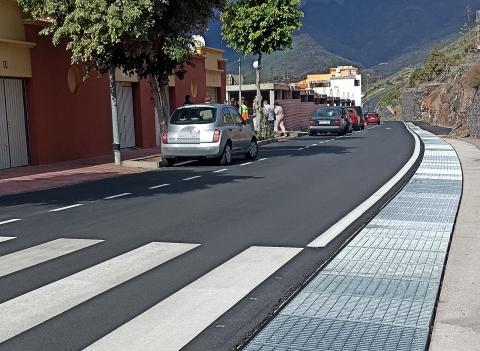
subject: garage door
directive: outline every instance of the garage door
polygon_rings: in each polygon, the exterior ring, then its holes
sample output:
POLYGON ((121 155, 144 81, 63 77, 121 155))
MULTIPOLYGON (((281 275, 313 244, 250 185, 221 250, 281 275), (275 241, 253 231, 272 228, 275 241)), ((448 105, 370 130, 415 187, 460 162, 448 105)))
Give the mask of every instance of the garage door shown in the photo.
POLYGON ((28 164, 28 155, 25 114, 23 87, 23 81, 20 79, 4 79, 0 78, 0 169, 22 166, 28 164))
POLYGON ((119 128, 120 148, 127 148, 134 147, 136 143, 135 140, 134 117, 133 106, 133 101, 132 86, 127 83, 117 83, 117 102, 118 116, 119 128))

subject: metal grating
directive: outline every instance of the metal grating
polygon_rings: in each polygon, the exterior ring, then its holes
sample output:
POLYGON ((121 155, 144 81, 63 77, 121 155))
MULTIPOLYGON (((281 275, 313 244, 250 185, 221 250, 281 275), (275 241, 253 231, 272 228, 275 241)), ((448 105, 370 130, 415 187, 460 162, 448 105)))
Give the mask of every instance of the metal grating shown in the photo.
POLYGON ((419 168, 407 185, 304 289, 244 348, 248 351, 327 351, 357 351, 361 350, 402 351, 425 350, 433 311, 449 244, 461 196, 462 186, 462 173, 460 163, 455 152, 450 145, 441 139, 409 123, 410 128, 419 135, 425 145, 424 158, 419 168))

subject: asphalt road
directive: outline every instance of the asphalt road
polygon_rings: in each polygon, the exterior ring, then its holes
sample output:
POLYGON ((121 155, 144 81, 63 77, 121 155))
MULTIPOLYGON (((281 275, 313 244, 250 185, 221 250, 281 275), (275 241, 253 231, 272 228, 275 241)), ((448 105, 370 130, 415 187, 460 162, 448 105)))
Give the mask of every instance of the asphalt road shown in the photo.
POLYGON ((284 300, 346 242, 347 235, 340 236, 326 248, 314 250, 305 246, 372 194, 402 168, 413 152, 413 138, 401 122, 389 122, 362 132, 339 138, 333 136, 303 137, 262 147, 259 159, 251 164, 241 159, 226 168, 199 163, 34 193, 0 197, 0 223, 15 218, 21 221, 0 225, 0 343, 0 350, 80 350, 99 340, 91 349, 132 350, 117 340, 132 342, 154 336, 149 345, 151 349, 162 349, 156 339, 184 340, 185 350, 228 350, 241 343, 284 300), (118 262, 114 258, 153 242, 186 244, 183 253, 172 254, 171 260, 158 261, 165 248, 118 262), (85 239, 87 247, 73 249, 59 258, 44 259, 55 251, 48 243, 59 238, 85 239), (153 316, 168 324, 165 332, 154 334, 156 323, 153 316), (48 246, 40 253, 18 252, 44 243, 48 246), (149 318, 135 318, 151 308, 149 318), (112 263, 100 271, 101 263, 108 260, 112 263), (14 272, 8 265, 26 268, 14 272), (2 237, 16 237, 2 243, 2 237), (83 299, 75 294, 79 291, 85 294, 83 299), (101 339, 112 332, 112 338, 101 339))

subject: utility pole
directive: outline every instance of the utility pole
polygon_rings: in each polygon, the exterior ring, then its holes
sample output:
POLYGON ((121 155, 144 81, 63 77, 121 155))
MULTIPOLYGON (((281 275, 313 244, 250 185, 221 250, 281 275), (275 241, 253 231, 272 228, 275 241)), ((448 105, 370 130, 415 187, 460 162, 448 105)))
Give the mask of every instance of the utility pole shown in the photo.
POLYGON ((109 74, 110 91, 111 103, 112 130, 113 138, 113 151, 114 155, 115 165, 121 165, 122 161, 121 160, 121 153, 119 137, 118 115, 117 104, 116 84, 115 77, 115 68, 111 68, 109 74))
POLYGON ((239 80, 239 97, 238 104, 240 108, 240 112, 241 110, 241 106, 242 90, 241 65, 241 56, 238 60, 238 64, 239 80))
POLYGON ((367 97, 369 90, 369 81, 370 75, 371 74, 367 73, 367 79, 366 90, 365 97, 367 100, 367 106, 366 104, 367 109, 367 113, 370 112, 369 109, 369 99, 368 101, 367 97))

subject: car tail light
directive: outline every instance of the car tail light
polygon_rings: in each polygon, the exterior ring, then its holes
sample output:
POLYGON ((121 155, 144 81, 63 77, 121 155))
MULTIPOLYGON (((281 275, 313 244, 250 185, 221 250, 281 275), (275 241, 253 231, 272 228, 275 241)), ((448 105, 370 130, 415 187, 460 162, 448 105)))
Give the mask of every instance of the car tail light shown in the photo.
POLYGON ((162 135, 161 140, 163 144, 168 144, 168 131, 164 130, 166 131, 163 131, 162 135))
POLYGON ((340 126, 341 124, 341 120, 335 120, 334 123, 335 126, 340 126))
POLYGON ((221 136, 221 131, 219 129, 215 129, 213 136, 213 142, 215 143, 219 141, 221 136))
POLYGON ((310 120, 309 123, 310 126, 314 126, 315 125, 315 121, 314 120, 310 120))

